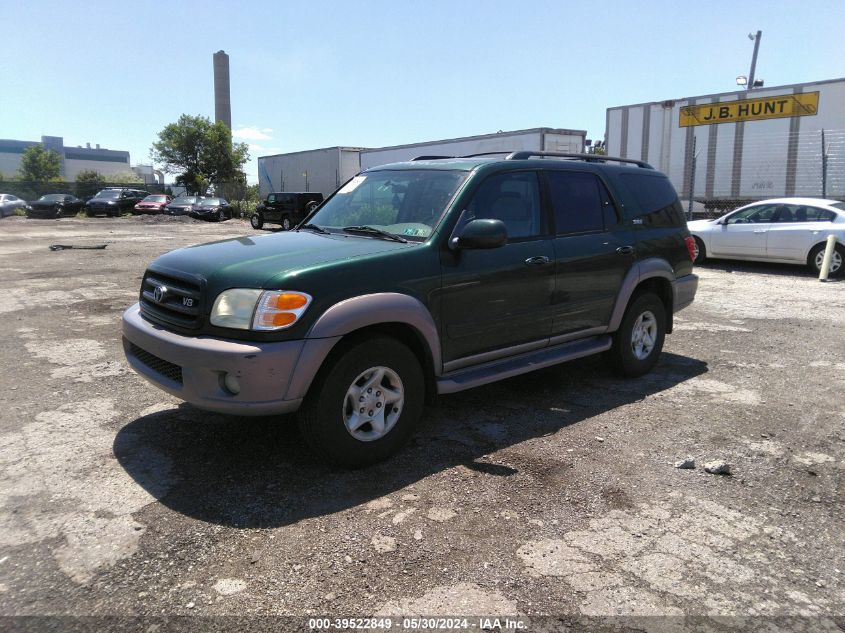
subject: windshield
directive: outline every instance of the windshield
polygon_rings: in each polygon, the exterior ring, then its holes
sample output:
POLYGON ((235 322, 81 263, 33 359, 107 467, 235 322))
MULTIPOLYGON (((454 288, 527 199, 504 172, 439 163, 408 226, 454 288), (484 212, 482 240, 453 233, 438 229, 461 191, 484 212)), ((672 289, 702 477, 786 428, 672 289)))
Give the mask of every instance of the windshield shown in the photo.
POLYGON ((200 201, 201 206, 219 206, 225 204, 225 201, 221 198, 207 198, 200 201))
POLYGON ((469 172, 430 170, 402 170, 398 171, 377 171, 359 175, 346 183, 308 222, 324 228, 341 230, 349 226, 371 226, 404 238, 419 241, 428 238, 451 200, 469 172))
POLYGON ((48 202, 59 202, 64 200, 65 196, 61 194, 52 194, 48 195, 44 195, 38 200, 48 202))
POLYGON ((170 203, 174 205, 191 204, 196 204, 200 198, 196 197, 178 197, 170 203))
POLYGON ((145 202, 166 202, 167 200, 166 195, 149 195, 142 200, 145 202))
POLYGON ((95 196, 95 198, 99 198, 114 199, 119 197, 121 192, 117 190, 105 190, 98 192, 95 196))

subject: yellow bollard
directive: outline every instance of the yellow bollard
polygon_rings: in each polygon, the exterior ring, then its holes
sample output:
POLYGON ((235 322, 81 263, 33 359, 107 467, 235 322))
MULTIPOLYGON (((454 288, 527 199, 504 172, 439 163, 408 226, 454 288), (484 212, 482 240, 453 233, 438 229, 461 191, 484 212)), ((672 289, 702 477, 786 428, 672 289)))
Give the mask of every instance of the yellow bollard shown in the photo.
POLYGON ((826 282, 828 279, 829 270, 836 244, 836 237, 833 235, 828 235, 827 241, 824 255, 819 277, 819 281, 826 282))

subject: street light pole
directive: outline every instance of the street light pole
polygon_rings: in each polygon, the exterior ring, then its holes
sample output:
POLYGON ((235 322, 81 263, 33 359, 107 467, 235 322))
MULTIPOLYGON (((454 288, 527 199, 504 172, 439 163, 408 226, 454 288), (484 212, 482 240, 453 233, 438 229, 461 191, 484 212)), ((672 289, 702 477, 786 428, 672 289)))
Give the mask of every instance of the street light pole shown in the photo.
POLYGON ((762 31, 758 30, 755 37, 749 34, 749 38, 755 41, 751 65, 747 86, 748 91, 752 90, 754 86, 756 65, 759 47, 762 34, 762 31))

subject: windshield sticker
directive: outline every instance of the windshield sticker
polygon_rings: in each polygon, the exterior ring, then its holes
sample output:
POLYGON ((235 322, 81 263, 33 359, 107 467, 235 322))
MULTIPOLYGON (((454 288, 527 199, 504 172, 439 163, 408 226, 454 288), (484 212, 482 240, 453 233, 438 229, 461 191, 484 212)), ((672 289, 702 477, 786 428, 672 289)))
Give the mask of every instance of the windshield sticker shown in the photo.
POLYGON ((340 194, 346 194, 351 193, 367 178, 364 176, 356 176, 345 185, 337 192, 340 194))

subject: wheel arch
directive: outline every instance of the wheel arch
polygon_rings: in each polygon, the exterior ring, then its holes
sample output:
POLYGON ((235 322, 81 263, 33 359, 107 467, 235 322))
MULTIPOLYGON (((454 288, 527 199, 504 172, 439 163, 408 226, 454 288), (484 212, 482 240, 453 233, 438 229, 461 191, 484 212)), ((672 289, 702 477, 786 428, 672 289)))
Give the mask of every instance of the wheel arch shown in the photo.
POLYGON ((608 331, 613 332, 619 328, 628 305, 634 297, 645 292, 654 292, 661 300, 664 306, 666 315, 666 334, 672 333, 673 329, 674 297, 672 283, 675 277, 674 270, 666 260, 659 258, 650 258, 636 263, 629 271, 624 279, 611 315, 608 331))
MULTIPOLYGON (((808 265, 811 265, 810 256, 816 248, 821 247, 823 248, 826 247, 827 235, 825 235, 824 238, 812 244, 807 250, 804 257, 805 261, 808 265)), ((834 234, 836 239, 836 245, 845 247, 845 240, 838 235, 834 234)))
POLYGON ((426 380, 426 394, 430 399, 436 392, 436 377, 442 373, 442 361, 438 331, 429 310, 416 298, 398 293, 376 293, 344 300, 328 308, 313 325, 306 337, 306 342, 288 388, 286 399, 304 397, 320 371, 334 354, 340 353, 350 343, 377 334, 390 336, 407 345, 419 360, 426 380))

